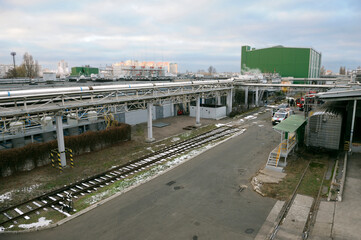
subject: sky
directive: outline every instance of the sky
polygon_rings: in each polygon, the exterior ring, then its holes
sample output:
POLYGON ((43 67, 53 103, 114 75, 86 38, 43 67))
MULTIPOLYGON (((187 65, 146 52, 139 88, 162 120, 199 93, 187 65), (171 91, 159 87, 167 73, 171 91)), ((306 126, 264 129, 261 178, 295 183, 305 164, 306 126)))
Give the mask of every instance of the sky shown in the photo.
POLYGON ((126 60, 153 61, 166 61, 178 63, 179 72, 205 70, 212 65, 219 72, 240 72, 241 45, 248 45, 257 49, 281 45, 288 47, 311 47, 322 53, 322 64, 325 68, 338 72, 341 65, 353 70, 361 64, 361 1, 357 0, 252 0, 179 0, 175 1, 159 0, 127 0, 73 1, 63 0, 0 0, 0 64, 12 64, 12 58, 9 52, 16 51, 16 64, 21 63, 23 54, 28 51, 44 68, 56 69, 57 63, 63 59, 68 62, 70 67, 88 65, 99 67, 126 60))

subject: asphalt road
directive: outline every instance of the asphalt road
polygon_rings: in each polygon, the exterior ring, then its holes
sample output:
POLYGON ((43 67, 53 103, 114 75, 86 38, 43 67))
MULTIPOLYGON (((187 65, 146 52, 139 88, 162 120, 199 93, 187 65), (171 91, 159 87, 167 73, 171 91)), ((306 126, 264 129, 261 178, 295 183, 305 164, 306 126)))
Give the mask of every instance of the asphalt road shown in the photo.
POLYGON ((73 239, 85 239, 89 240, 108 239, 227 239, 253 239, 256 235, 276 201, 272 199, 262 197, 251 189, 250 179, 259 168, 266 163, 269 152, 278 144, 279 136, 272 128, 270 117, 270 113, 264 113, 254 120, 249 121, 250 125, 244 133, 210 150, 166 173, 90 211, 83 215, 56 228, 29 233, 15 234, 0 234, 0 239, 36 239, 40 240, 73 239), (239 193, 239 187, 244 183, 250 187, 239 193), (176 182, 171 185, 166 184, 172 181, 176 182))

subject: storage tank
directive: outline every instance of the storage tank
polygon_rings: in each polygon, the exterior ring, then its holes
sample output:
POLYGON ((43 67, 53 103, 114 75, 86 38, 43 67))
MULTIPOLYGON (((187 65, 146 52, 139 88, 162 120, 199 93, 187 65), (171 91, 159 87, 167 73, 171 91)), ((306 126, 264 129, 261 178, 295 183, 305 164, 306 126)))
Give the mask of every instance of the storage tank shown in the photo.
POLYGON ((54 130, 53 119, 53 118, 49 116, 45 116, 41 118, 41 123, 43 132, 44 131, 49 131, 54 130))
POLYGON ((306 145, 313 147, 319 147, 327 149, 337 150, 339 149, 341 133, 342 119, 342 115, 326 112, 316 112, 311 116, 309 117, 307 127, 306 145))
POLYGON ((16 135, 17 134, 23 133, 25 129, 24 122, 20 121, 14 121, 16 122, 11 122, 10 125, 10 134, 16 135))
POLYGON ((73 113, 71 113, 67 115, 67 121, 68 125, 78 125, 78 121, 77 114, 73 113))
POLYGON ((68 132, 70 136, 78 135, 79 134, 78 121, 77 114, 73 113, 71 113, 67 115, 67 122, 69 126, 75 126, 73 127, 68 128, 68 132))
POLYGON ((98 119, 97 112, 95 111, 89 111, 88 114, 88 121, 90 122, 89 126, 89 130, 92 131, 96 131, 98 130, 98 126, 96 122, 98 119))

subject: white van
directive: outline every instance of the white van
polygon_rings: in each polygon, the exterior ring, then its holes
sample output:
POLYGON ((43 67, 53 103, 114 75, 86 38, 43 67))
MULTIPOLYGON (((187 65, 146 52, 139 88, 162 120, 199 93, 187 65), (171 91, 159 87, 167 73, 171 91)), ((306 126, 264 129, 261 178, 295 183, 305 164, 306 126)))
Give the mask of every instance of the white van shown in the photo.
POLYGON ((290 116, 294 114, 293 110, 292 110, 288 108, 284 109, 281 109, 274 114, 272 118, 272 124, 275 125, 279 123, 284 120, 290 116))

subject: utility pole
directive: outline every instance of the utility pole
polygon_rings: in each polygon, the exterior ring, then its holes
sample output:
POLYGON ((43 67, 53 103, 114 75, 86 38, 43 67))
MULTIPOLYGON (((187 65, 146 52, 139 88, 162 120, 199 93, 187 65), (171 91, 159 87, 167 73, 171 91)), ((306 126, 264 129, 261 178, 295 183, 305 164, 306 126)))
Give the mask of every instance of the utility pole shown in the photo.
POLYGON ((13 56, 13 60, 14 70, 13 69, 14 73, 14 78, 16 78, 16 71, 15 62, 15 58, 16 52, 13 52, 9 53, 13 56))

